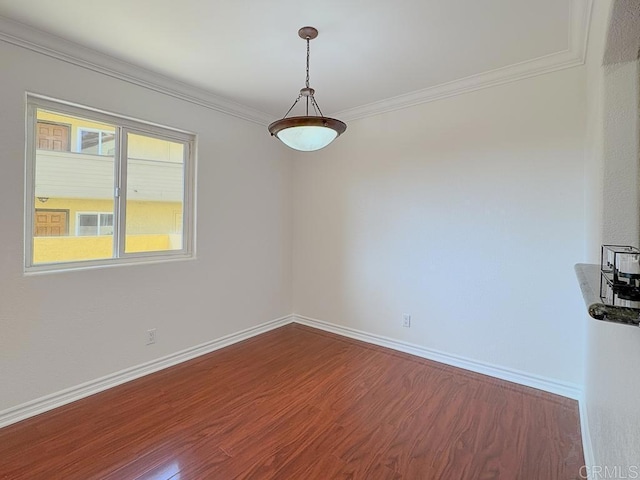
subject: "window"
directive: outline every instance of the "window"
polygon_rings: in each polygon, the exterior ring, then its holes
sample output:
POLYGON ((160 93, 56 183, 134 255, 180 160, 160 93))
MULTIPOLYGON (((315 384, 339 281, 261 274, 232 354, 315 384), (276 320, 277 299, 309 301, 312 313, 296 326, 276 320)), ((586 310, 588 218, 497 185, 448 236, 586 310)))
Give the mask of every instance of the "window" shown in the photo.
POLYGON ((90 213, 82 212, 84 213, 77 212, 76 231, 76 235, 80 236, 113 235, 113 213, 90 213))
POLYGON ((77 152, 101 155, 112 155, 115 151, 115 132, 93 129, 83 128, 79 127, 78 130, 78 143, 77 152))
POLYGON ((27 177, 25 267, 27 271, 42 271, 81 267, 190 257, 193 251, 194 197, 194 155, 195 135, 36 96, 29 95, 27 103, 27 177))

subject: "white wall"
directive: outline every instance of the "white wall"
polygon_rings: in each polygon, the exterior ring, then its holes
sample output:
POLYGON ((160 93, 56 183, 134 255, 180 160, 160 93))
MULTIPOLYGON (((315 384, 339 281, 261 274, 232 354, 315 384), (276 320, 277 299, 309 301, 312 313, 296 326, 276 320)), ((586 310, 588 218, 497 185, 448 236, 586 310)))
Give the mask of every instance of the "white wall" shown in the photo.
POLYGON ((351 122, 345 135, 328 148, 294 162, 294 313, 533 375, 575 386, 581 385, 584 336, 584 307, 572 266, 583 259, 584 203, 585 68, 579 67, 351 122), (412 314, 412 328, 402 328, 402 313, 412 314))
POLYGON ((601 242, 638 243, 638 61, 601 66, 612 0, 598 0, 594 6, 587 65, 352 122, 346 134, 324 151, 295 157, 266 135, 265 128, 0 42, 2 81, 0 92, 0 226, 0 410, 295 312, 299 314, 561 382, 581 385, 583 350, 586 343, 586 403, 596 465, 633 466, 640 448, 640 375, 640 329, 599 322, 586 317, 572 267, 575 262, 597 261, 601 242), (24 91, 35 92, 195 132, 199 134, 197 260, 32 276, 23 275, 24 127, 24 91), (145 347, 145 330, 158 328, 158 344, 145 347), (413 314, 412 329, 401 328, 402 313, 413 314))
MULTIPOLYGON (((613 243, 638 245, 640 234, 638 223, 640 219, 638 172, 639 165, 640 123, 638 119, 639 91, 639 71, 637 55, 640 38, 637 25, 633 29, 625 23, 631 19, 628 8, 632 8, 638 18, 638 4, 632 0, 600 0, 594 4, 587 63, 589 74, 589 122, 587 184, 588 211, 587 258, 594 263, 598 262, 600 243, 613 243), (613 58, 620 62, 603 66, 603 58, 613 58), (628 52, 634 54, 629 60, 628 52)), ((640 467, 640 410, 637 405, 640 394, 640 376, 637 369, 640 364, 640 328, 595 321, 587 317, 588 339, 586 355, 585 402, 595 466, 617 468, 620 478, 627 478, 640 467)))
POLYGON ((0 63, 3 67, 0 94, 0 222, 2 233, 0 251, 0 410, 230 334, 291 313, 291 170, 289 153, 270 138, 264 127, 210 110, 2 42, 0 42, 0 63), (31 276, 23 275, 23 240, 25 91, 35 92, 193 132, 199 134, 197 252, 196 260, 31 276), (145 347, 145 330, 157 327, 157 344, 145 347))

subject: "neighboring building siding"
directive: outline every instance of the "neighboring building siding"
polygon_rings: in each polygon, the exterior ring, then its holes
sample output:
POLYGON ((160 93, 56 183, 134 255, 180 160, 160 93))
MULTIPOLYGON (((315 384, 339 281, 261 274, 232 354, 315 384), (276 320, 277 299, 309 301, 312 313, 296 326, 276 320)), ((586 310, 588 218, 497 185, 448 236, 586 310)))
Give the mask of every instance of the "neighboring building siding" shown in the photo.
MULTIPOLYGON (((178 202, 129 201, 127 224, 129 233, 136 235, 142 234, 177 233, 181 232, 182 210, 182 204, 178 202)), ((114 200, 54 198, 50 198, 44 203, 36 198, 36 208, 69 210, 69 236, 75 236, 77 215, 78 212, 114 212, 114 200)))

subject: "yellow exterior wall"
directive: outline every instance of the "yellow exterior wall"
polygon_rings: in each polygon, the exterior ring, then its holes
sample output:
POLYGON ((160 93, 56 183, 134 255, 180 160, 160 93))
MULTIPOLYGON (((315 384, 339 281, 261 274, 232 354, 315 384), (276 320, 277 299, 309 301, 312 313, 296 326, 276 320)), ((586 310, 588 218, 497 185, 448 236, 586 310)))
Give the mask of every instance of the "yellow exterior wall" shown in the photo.
MULTIPOLYGON (((76 216, 77 212, 112 213, 114 209, 113 201, 105 200, 49 198, 45 203, 35 198, 35 209, 68 210, 69 235, 56 237, 33 237, 33 264, 96 259, 113 258, 113 239, 111 235, 95 236, 76 236, 76 216)), ((127 206, 127 233, 125 241, 125 249, 126 253, 174 250, 182 248, 182 202, 160 202, 130 201, 127 206)))
POLYGON ((163 202, 141 201, 127 201, 126 232, 132 234, 176 233, 182 232, 182 213, 183 211, 181 202, 163 202))
MULTIPOLYGON (((111 235, 105 236, 65 237, 34 237, 33 250, 34 254, 33 263, 36 264, 98 259, 113 258, 113 239, 111 235)), ((170 235, 128 235, 126 239, 127 253, 157 251, 165 251, 171 249, 170 235)))
POLYGON ((126 249, 126 253, 146 252, 157 251, 166 251, 172 249, 170 235, 127 235, 125 241, 126 249))
MULTIPOLYGON (((142 135, 132 134, 129 139, 128 146, 129 158, 134 158, 183 163, 184 159, 184 148, 182 143, 172 142, 142 135)), ((78 138, 78 128, 86 128, 114 132, 116 126, 75 117, 59 114, 39 109, 37 115, 37 119, 71 126, 70 151, 77 152, 78 138)))
POLYGON ((50 198, 44 203, 36 198, 34 203, 36 210, 40 209, 67 210, 69 211, 68 220, 69 223, 68 236, 75 236, 76 228, 76 213, 81 212, 90 212, 113 213, 114 209, 114 202, 109 200, 76 199, 50 198))
POLYGON ((81 237, 34 237, 33 252, 33 264, 46 263, 50 263, 66 261, 112 258, 113 254, 113 236, 107 236, 81 237))
MULTIPOLYGON (((175 202, 129 201, 127 207, 127 234, 167 234, 180 233, 182 229, 182 202, 175 202)), ((69 236, 75 236, 76 228, 76 216, 77 212, 114 213, 114 201, 108 200, 49 198, 45 203, 35 198, 35 209, 69 210, 69 236)))
POLYGON ((128 140, 128 144, 129 158, 156 160, 159 161, 167 161, 183 163, 184 159, 184 148, 183 144, 155 138, 132 134, 128 140))
POLYGON ((40 120, 63 124, 71 125, 70 150, 74 152, 77 151, 78 139, 78 127, 82 127, 113 132, 115 131, 115 127, 112 125, 87 120, 60 114, 54 113, 39 109, 37 115, 37 119, 40 120))

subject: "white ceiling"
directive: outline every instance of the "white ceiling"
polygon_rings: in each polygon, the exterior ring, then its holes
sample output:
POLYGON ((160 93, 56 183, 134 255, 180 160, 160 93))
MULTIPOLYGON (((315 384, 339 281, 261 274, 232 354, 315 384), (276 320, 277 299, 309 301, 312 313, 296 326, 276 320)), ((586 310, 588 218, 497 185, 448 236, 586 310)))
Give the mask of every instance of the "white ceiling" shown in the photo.
POLYGON ((348 111, 366 105, 451 84, 478 75, 494 75, 503 71, 522 72, 530 65, 539 69, 552 67, 554 59, 575 48, 576 28, 584 28, 591 0, 315 0, 180 0, 112 0, 108 3, 85 0, 0 0, 0 15, 194 86, 277 118, 283 115, 304 85, 306 46, 296 33, 300 26, 313 25, 320 31, 319 37, 311 42, 311 86, 316 89, 316 99, 325 114, 348 111), (577 11, 584 18, 576 19, 577 11))

